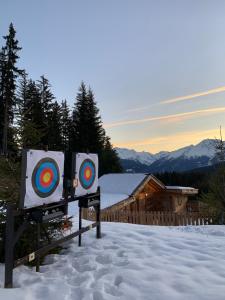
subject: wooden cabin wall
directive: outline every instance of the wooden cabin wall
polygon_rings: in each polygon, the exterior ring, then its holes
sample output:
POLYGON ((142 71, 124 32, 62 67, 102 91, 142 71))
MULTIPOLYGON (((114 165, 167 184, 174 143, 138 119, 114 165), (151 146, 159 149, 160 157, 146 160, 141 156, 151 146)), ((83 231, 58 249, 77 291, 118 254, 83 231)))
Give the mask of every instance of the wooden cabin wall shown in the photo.
POLYGON ((188 197, 184 195, 180 194, 159 191, 153 190, 150 188, 146 194, 146 190, 139 193, 134 202, 124 207, 124 210, 129 211, 135 212, 136 211, 164 211, 183 212, 187 210, 186 205, 187 205, 188 197))
POLYGON ((179 193, 174 192, 169 192, 164 190, 158 185, 154 181, 150 180, 139 192, 136 196, 136 200, 128 204, 127 205, 125 200, 122 206, 120 203, 120 206, 115 205, 110 209, 113 211, 118 209, 121 210, 134 212, 143 211, 163 211, 182 212, 186 211, 186 206, 188 198, 187 196, 179 193))

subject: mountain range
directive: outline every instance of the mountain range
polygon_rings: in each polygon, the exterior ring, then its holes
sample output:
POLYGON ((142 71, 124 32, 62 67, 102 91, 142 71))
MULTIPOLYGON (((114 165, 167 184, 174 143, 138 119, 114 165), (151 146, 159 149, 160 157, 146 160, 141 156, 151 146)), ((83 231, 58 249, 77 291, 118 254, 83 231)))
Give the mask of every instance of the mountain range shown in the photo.
POLYGON ((216 139, 206 139, 195 145, 187 146, 171 152, 167 151, 162 151, 158 153, 154 154, 145 151, 139 152, 132 150, 124 148, 115 148, 118 154, 122 165, 125 172, 131 173, 142 172, 155 173, 170 172, 174 171, 179 172, 189 171, 190 170, 213 165, 216 161, 215 157, 216 153, 216 149, 215 147, 216 143, 216 139))

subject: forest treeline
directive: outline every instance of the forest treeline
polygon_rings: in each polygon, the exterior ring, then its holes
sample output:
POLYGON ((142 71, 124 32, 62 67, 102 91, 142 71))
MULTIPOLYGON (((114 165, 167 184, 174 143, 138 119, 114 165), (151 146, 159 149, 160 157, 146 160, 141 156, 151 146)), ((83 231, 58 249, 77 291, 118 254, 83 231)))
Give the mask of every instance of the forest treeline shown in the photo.
POLYGON ((120 172, 121 170, 119 159, 103 127, 101 117, 95 99, 93 91, 82 82, 81 83, 72 108, 69 107, 67 100, 63 99, 59 101, 53 94, 49 80, 44 75, 35 81, 29 77, 25 69, 20 69, 18 66, 21 48, 16 37, 16 31, 12 23, 10 24, 8 34, 3 37, 4 44, 0 51, 0 154, 6 157, 19 156, 22 148, 43 149, 70 152, 93 152, 99 154, 100 166, 100 175, 111 172, 120 172))
MULTIPOLYGON (((9 202, 18 203, 20 193, 21 155, 23 148, 30 149, 64 151, 68 159, 72 152, 88 152, 98 153, 99 157, 99 175, 111 172, 121 172, 121 168, 119 159, 103 127, 99 110, 92 89, 82 82, 75 97, 73 106, 71 108, 65 99, 60 100, 56 98, 52 91, 50 83, 46 76, 42 76, 37 80, 31 79, 25 70, 18 67, 20 56, 21 47, 16 37, 16 31, 12 23, 10 24, 8 34, 3 37, 3 45, 0 50, 0 263, 4 258, 4 242, 6 203, 9 202)), ((29 241, 33 240, 33 228, 30 228, 18 245, 16 251, 15 255, 21 257, 26 253, 34 251, 32 247, 35 246, 29 241)), ((55 232, 55 227, 51 225, 46 228, 50 238, 55 232)), ((71 168, 69 158, 65 166, 66 177, 69 175, 71 168)), ((61 224, 56 223, 57 227, 61 231, 61 224)))

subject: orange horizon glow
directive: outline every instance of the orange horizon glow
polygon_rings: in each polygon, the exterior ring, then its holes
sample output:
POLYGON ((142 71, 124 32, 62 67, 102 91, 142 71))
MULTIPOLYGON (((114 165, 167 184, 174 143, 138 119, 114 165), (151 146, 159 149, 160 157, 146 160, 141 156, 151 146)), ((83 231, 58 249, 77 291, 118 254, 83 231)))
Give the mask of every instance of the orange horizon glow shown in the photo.
POLYGON ((171 151, 188 146, 192 144, 196 144, 200 142, 205 139, 213 139, 219 137, 219 128, 215 128, 215 129, 199 131, 194 131, 182 132, 178 134, 161 136, 147 139, 143 140, 126 142, 115 142, 113 147, 132 149, 136 151, 144 151, 149 152, 153 154, 157 153, 161 151, 171 151))

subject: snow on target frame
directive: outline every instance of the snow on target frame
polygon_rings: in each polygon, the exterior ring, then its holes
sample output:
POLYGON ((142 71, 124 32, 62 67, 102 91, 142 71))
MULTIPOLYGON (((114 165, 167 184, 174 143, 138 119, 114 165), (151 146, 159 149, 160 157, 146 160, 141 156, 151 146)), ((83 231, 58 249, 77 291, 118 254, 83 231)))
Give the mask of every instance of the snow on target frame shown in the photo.
POLYGON ((73 189, 73 196, 75 197, 84 196, 88 194, 96 193, 98 188, 98 170, 99 166, 98 159, 98 155, 94 153, 73 153, 72 158, 72 167, 73 189))
POLYGON ((26 149, 22 151, 22 172, 21 185, 20 208, 25 209, 35 207, 56 202, 62 200, 63 189, 64 163, 64 152, 52 151, 36 150, 30 149, 28 150, 26 149))

